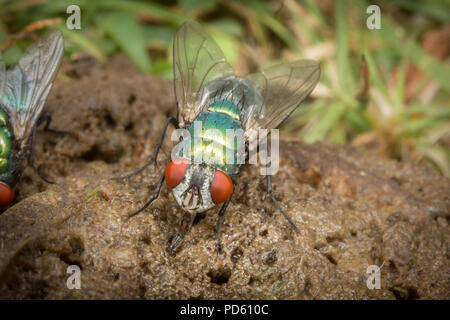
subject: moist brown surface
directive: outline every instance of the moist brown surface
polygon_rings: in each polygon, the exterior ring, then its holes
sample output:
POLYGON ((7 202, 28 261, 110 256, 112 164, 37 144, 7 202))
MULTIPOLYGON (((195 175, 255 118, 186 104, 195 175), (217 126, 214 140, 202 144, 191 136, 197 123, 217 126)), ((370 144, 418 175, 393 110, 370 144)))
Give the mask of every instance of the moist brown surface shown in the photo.
POLYGON ((265 180, 254 166, 244 168, 237 179, 238 185, 224 219, 222 242, 224 253, 218 254, 216 247, 217 207, 199 218, 187 236, 180 252, 175 256, 169 256, 166 251, 170 238, 177 230, 181 213, 168 187, 164 185, 159 199, 140 215, 127 221, 126 216, 141 207, 151 195, 170 155, 172 144, 168 135, 157 163, 129 181, 111 182, 108 178, 128 173, 142 165, 150 157, 167 114, 176 115, 172 83, 153 76, 138 74, 126 59, 119 57, 107 66, 100 66, 88 58, 63 67, 45 108, 53 115, 52 129, 71 131, 65 135, 39 131, 35 151, 35 163, 43 174, 59 184, 50 186, 41 181, 30 168, 25 168, 16 192, 17 203, 0 216, 0 298, 35 298, 168 299, 173 298, 214 299, 413 299, 450 298, 449 230, 450 182, 428 165, 388 160, 350 146, 308 145, 294 139, 283 140, 280 144, 281 156, 280 170, 273 178, 275 196, 297 225, 301 233, 296 234, 265 195, 265 180), (68 265, 78 265, 81 269, 81 290, 69 290, 66 285, 68 265), (369 290, 366 283, 368 265, 381 265, 381 288, 369 290))

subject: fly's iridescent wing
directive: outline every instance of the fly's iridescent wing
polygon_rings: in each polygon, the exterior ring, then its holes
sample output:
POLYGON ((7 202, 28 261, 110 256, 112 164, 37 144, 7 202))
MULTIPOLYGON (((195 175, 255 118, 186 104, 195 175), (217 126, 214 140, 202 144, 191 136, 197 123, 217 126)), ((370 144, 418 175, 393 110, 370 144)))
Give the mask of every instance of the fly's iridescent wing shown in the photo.
POLYGON ((251 130, 266 129, 268 130, 279 127, 284 120, 289 116, 312 91, 318 82, 320 75, 320 68, 318 63, 313 60, 302 60, 290 63, 283 63, 266 69, 259 73, 249 75, 246 78, 257 91, 259 98, 259 103, 248 104, 245 110, 241 110, 241 120, 246 131, 251 130))
POLYGON ((222 52, 214 41, 197 22, 191 21, 184 24, 175 35, 174 46, 174 75, 175 91, 178 104, 178 119, 181 125, 192 122, 197 114, 212 101, 219 99, 231 100, 240 109, 241 121, 245 130, 271 129, 276 128, 290 115, 311 92, 319 81, 320 69, 318 63, 312 60, 302 60, 290 63, 285 63, 265 69, 260 73, 252 74, 245 78, 236 77, 231 67, 226 61, 222 52))
POLYGON ((234 74, 232 68, 227 62, 222 51, 210 36, 206 32, 199 23, 192 21, 188 21, 182 25, 175 35, 173 50, 174 78, 175 91, 178 107, 178 119, 180 126, 184 126, 184 123, 190 123, 206 104, 202 100, 204 86, 215 79, 226 76, 230 76, 234 74))
POLYGON ((29 47, 24 53, 16 65, 6 71, 2 69, 0 62, 0 82, 4 82, 3 88, 0 92, 0 105, 7 113, 14 133, 15 139, 22 143, 26 143, 41 113, 58 71, 63 57, 64 47, 64 41, 61 31, 57 30, 51 30, 29 47))

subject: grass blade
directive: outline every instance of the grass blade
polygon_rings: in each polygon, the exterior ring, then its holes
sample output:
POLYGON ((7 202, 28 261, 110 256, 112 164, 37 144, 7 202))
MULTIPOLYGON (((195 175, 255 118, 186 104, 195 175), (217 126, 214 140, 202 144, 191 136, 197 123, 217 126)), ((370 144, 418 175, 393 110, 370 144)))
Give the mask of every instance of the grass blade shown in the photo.
POLYGON ((128 56, 133 61, 140 71, 149 73, 151 70, 151 62, 146 47, 142 27, 134 14, 127 12, 114 12, 105 18, 99 19, 99 23, 103 28, 128 56))

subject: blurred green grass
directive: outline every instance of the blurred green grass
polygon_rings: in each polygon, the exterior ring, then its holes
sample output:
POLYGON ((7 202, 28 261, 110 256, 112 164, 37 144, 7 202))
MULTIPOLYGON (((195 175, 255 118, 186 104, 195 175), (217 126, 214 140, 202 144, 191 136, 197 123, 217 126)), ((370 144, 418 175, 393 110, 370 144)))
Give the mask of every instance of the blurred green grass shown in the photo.
POLYGON ((283 129, 310 142, 326 140, 338 143, 353 143, 392 158, 430 161, 445 175, 450 176, 450 75, 448 34, 444 31, 450 20, 450 0, 370 2, 345 0, 332 1, 294 0, 273 1, 203 0, 155 1, 121 0, 74 1, 70 0, 46 1, 25 0, 15 1, 0 0, 0 45, 5 47, 4 58, 7 64, 14 63, 32 39, 31 35, 39 32, 39 26, 30 24, 40 22, 62 30, 66 39, 67 60, 74 59, 87 52, 103 63, 118 52, 124 52, 140 71, 157 74, 168 78, 172 78, 171 46, 174 32, 185 20, 194 19, 200 21, 217 42, 239 75, 256 71, 258 67, 284 60, 310 58, 320 61, 322 69, 321 81, 309 100, 295 114, 283 129), (75 3, 81 7, 81 30, 69 30, 65 27, 66 7, 75 3), (367 7, 376 3, 381 9, 381 30, 370 30, 366 27, 367 7), (424 41, 440 35, 443 48, 425 48, 424 41))

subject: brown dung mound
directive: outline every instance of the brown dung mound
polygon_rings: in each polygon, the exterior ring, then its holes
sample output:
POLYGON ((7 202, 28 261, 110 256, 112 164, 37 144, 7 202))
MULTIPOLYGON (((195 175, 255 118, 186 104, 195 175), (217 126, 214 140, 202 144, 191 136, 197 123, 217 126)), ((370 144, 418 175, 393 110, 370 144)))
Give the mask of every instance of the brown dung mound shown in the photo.
POLYGON ((156 165, 128 181, 110 182, 109 178, 131 172, 145 162, 151 154, 164 121, 169 114, 176 115, 172 83, 156 77, 138 74, 126 59, 119 57, 103 68, 88 58, 64 67, 47 103, 46 109, 54 116, 51 128, 73 132, 65 135, 39 131, 34 162, 44 175, 57 181, 58 185, 47 185, 26 167, 17 190, 17 203, 0 216, 0 298, 77 299, 81 298, 210 299, 413 299, 450 298, 449 230, 450 182, 428 165, 384 159, 349 146, 308 145, 294 139, 281 141, 281 169, 273 179, 276 198, 300 228, 297 235, 274 207, 269 198, 265 197, 265 180, 254 166, 244 168, 237 180, 238 185, 224 220, 222 242, 225 253, 219 254, 216 248, 217 208, 198 218, 177 256, 169 256, 165 249, 176 230, 181 213, 168 187, 164 185, 159 199, 139 215, 127 221, 126 216, 141 207, 151 195, 169 157, 173 143, 167 138, 156 165), (66 287, 68 265, 78 265, 81 269, 81 290, 71 290, 66 287), (369 290, 366 283, 369 265, 381 266, 381 288, 369 290))

